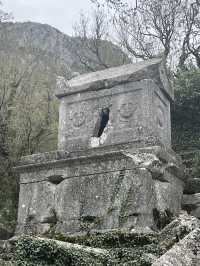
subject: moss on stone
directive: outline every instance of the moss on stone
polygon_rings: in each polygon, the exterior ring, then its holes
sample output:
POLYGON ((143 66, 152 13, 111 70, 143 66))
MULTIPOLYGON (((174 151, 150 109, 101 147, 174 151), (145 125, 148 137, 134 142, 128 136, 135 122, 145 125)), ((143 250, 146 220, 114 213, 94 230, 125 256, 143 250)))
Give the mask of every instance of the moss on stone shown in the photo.
POLYGON ((158 241, 158 234, 151 234, 131 233, 127 231, 119 230, 114 230, 104 233, 94 233, 90 235, 78 236, 64 236, 60 234, 54 234, 54 238, 61 241, 83 245, 97 248, 101 248, 109 250, 110 257, 108 261, 104 261, 103 264, 97 264, 102 262, 96 260, 93 265, 131 265, 144 266, 148 266, 152 264, 152 262, 148 257, 158 257, 163 254, 166 250, 164 248, 160 248, 160 245, 158 241))
POLYGON ((121 265, 126 266, 130 265, 139 266, 150 266, 158 258, 171 248, 176 243, 185 236, 199 224, 196 219, 185 216, 181 216, 173 221, 160 232, 158 233, 146 233, 132 232, 125 230, 114 230, 106 232, 95 232, 80 236, 65 236, 61 234, 56 234, 53 229, 50 233, 49 231, 48 239, 30 237, 22 237, 17 241, 14 256, 17 266, 31 266, 35 265, 40 266, 55 265, 59 266, 66 265, 70 266, 87 265, 108 266, 121 265), (78 246, 73 244, 80 244, 78 246))
POLYGON ((101 266, 106 265, 114 265, 113 259, 109 256, 101 254, 94 255, 74 248, 68 248, 62 247, 58 245, 54 242, 47 241, 35 238, 29 237, 21 237, 17 242, 16 247, 15 260, 17 266, 33 266, 37 265, 38 266, 44 266, 48 265, 55 266, 66 266, 64 265, 73 266, 84 266, 97 265, 101 266))
POLYGON ((61 234, 57 234, 51 235, 51 237, 57 240, 65 241, 66 242, 75 243, 92 247, 105 248, 110 248, 129 247, 127 248, 138 246, 142 246, 150 244, 157 244, 158 242, 157 238, 157 234, 149 234, 135 233, 131 233, 125 230, 113 230, 108 232, 102 233, 94 233, 89 235, 75 236, 65 236, 61 234))
POLYGON ((98 233, 87 236, 69 236, 55 235, 54 238, 64 241, 92 247, 105 249, 109 252, 105 254, 96 254, 96 255, 74 248, 68 248, 57 245, 54 240, 52 241, 30 237, 21 237, 17 242, 14 256, 16 265, 19 266, 31 266, 35 265, 42 266, 52 265, 59 266, 66 265, 70 266, 87 265, 87 266, 94 265, 105 265, 109 266, 120 265, 128 265, 147 266, 151 265, 151 262, 145 254, 157 257, 163 253, 159 246, 156 235, 150 234, 139 234, 116 230, 114 231, 103 233, 98 233))

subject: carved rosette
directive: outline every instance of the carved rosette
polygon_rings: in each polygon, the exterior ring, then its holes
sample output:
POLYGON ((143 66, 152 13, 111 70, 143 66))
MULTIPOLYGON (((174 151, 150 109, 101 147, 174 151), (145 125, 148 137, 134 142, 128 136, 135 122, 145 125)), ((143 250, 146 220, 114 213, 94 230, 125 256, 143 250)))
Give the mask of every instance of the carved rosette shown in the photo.
POLYGON ((69 116, 71 121, 74 128, 79 128, 85 125, 86 124, 87 112, 87 104, 85 103, 83 103, 78 106, 74 107, 70 112, 70 116, 69 116))
POLYGON ((122 103, 119 109, 120 120, 122 121, 126 121, 130 120, 130 119, 134 114, 137 108, 137 105, 136 105, 131 102, 125 102, 127 103, 122 103))

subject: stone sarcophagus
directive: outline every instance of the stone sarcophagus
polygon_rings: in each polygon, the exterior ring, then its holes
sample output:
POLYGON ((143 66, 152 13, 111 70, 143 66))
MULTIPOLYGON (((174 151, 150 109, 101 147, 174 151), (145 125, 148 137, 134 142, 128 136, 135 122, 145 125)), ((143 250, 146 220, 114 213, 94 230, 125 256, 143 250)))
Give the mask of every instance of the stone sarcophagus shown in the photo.
POLYGON ((173 98, 173 94, 167 78, 164 66, 161 59, 150 60, 142 63, 126 65, 79 76, 69 81, 65 81, 62 77, 58 81, 57 97, 60 99, 60 112, 58 149, 65 149, 69 151, 83 149, 101 145, 105 146, 131 143, 138 147, 158 144, 170 147, 171 138, 170 119, 170 102, 173 98), (106 109, 109 113, 109 119, 105 133, 95 140, 95 129, 102 111, 106 109))
POLYGON ((173 96, 161 58, 136 64, 123 66, 93 73, 79 76, 69 81, 59 78, 56 95, 60 100, 60 112, 58 146, 57 151, 23 157, 16 168, 20 175, 20 188, 17 233, 46 233, 50 230, 64 235, 69 234, 81 234, 90 232, 124 228, 126 229, 149 228, 157 230, 165 225, 172 215, 176 215, 180 211, 184 179, 183 174, 180 170, 180 161, 170 148, 170 102, 173 96))

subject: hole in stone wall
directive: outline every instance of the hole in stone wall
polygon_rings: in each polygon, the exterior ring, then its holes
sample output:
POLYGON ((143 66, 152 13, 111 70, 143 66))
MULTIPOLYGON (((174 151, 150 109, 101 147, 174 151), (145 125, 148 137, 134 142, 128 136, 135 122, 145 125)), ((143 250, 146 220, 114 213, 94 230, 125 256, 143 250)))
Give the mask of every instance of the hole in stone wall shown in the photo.
POLYGON ((88 216, 90 215, 82 217, 82 222, 85 223, 94 223, 96 221, 97 217, 95 216, 88 216))
POLYGON ((53 175, 48 177, 48 181, 52 183, 53 184, 57 185, 63 181, 64 179, 62 175, 53 175))
POLYGON ((109 119, 109 115, 110 111, 109 108, 103 108, 101 111, 97 120, 93 134, 93 137, 99 137, 97 138, 101 137, 102 134, 104 130, 108 123, 109 119))

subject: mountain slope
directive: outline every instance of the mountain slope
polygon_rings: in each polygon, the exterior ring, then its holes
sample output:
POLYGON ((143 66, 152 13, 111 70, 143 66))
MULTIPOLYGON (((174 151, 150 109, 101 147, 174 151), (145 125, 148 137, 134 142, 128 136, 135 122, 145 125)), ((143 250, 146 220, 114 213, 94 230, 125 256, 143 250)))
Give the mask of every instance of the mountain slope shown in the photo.
MULTIPOLYGON (((93 56, 90 50, 84 51, 87 47, 82 47, 79 43, 80 39, 76 37, 71 37, 62 33, 58 30, 48 25, 44 24, 29 22, 23 23, 5 23, 1 24, 0 29, 0 50, 9 53, 13 54, 24 51, 31 54, 38 54, 41 56, 45 56, 50 58, 56 62, 58 60, 63 64, 67 65, 71 69, 74 71, 84 72, 85 70, 83 66, 81 66, 79 58, 79 54, 87 52, 89 56, 93 56), (78 47, 80 51, 76 51, 78 47)), ((109 42, 105 41, 102 44, 102 58, 109 66, 119 65, 129 61, 126 56, 122 53, 118 47, 109 42)))
MULTIPOLYGON (((74 38, 66 35, 51 26, 28 22, 26 23, 0 23, 0 132, 1 134, 0 141, 6 143, 0 143, 0 147, 8 146, 8 154, 0 165, 0 239, 2 231, 6 236, 5 228, 9 229, 8 235, 13 227, 13 223, 16 212, 17 198, 18 193, 17 190, 16 177, 12 170, 12 166, 22 155, 53 150, 57 148, 58 108, 58 102, 54 96, 54 92, 56 83, 56 77, 59 75, 70 78, 73 72, 85 72, 89 70, 80 60, 82 55, 88 57, 93 69, 98 69, 103 67, 97 64, 97 59, 91 51, 82 46, 79 38, 74 38), (6 127, 6 131, 2 129, 6 127)), ((125 61, 129 61, 119 49, 119 48, 108 42, 104 41, 101 45, 101 55, 106 64, 113 66, 121 64, 125 61)), ((90 39, 87 44, 91 42, 90 39)))

